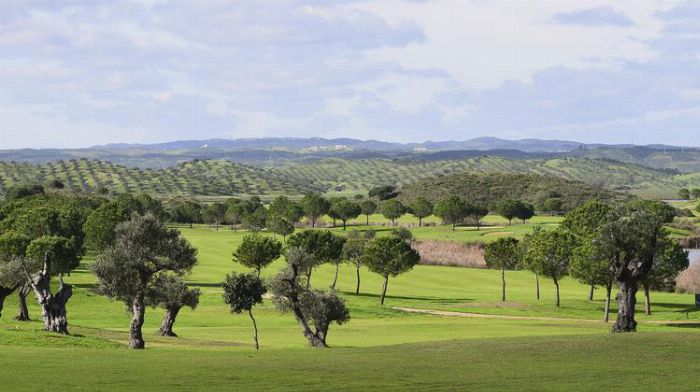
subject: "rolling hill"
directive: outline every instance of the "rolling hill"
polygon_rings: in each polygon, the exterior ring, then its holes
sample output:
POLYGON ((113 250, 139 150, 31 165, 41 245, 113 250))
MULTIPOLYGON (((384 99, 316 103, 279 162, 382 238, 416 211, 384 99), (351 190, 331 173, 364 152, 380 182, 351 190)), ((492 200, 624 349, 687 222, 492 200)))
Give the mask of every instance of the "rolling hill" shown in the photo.
POLYGON ((604 159, 574 158, 549 158, 523 159, 492 156, 478 156, 464 159, 419 159, 397 158, 350 159, 342 158, 308 159, 271 167, 246 165, 224 160, 195 160, 160 169, 144 169, 124 166, 100 160, 82 159, 63 160, 41 164, 10 162, 0 162, 0 194, 10 187, 25 184, 45 184, 52 180, 60 180, 69 189, 90 192, 109 192, 118 193, 127 191, 146 192, 163 197, 178 196, 227 196, 254 195, 269 196, 283 193, 293 196, 309 192, 354 193, 365 193, 374 186, 391 184, 403 187, 421 180, 462 173, 490 173, 533 174, 570 180, 611 191, 623 191, 647 197, 664 198, 673 197, 681 187, 700 187, 700 173, 683 174, 604 159))

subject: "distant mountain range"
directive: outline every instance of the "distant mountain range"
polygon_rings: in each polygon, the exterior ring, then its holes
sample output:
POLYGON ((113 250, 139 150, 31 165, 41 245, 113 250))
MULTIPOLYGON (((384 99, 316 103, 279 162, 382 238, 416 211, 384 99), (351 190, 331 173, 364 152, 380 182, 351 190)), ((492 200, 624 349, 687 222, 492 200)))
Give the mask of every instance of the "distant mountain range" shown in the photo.
MULTIPOLYGON (((151 144, 110 144, 90 147, 90 149, 115 150, 141 149, 155 151, 186 150, 201 148, 208 149, 219 149, 236 151, 253 150, 278 150, 299 152, 368 150, 373 151, 448 151, 459 150, 516 150, 526 152, 568 152, 582 147, 595 148, 603 147, 618 148, 630 148, 638 146, 627 144, 610 145, 599 143, 592 144, 563 140, 528 139, 510 140, 493 137, 483 137, 475 138, 464 141, 428 141, 420 143, 402 143, 373 140, 364 140, 348 138, 339 138, 329 139, 316 137, 310 138, 272 138, 207 139, 203 140, 190 140, 151 144)), ((689 147, 683 147, 658 144, 643 146, 652 149, 666 149, 681 150, 689 147)))
POLYGON ((463 141, 449 141, 414 143, 402 143, 346 138, 259 138, 188 140, 149 144, 110 144, 77 149, 26 149, 0 150, 0 161, 42 163, 83 158, 103 160, 131 167, 154 168, 172 167, 177 164, 198 159, 202 160, 219 159, 259 166, 266 165, 278 165, 294 161, 304 161, 337 157, 349 159, 370 159, 374 158, 428 160, 463 159, 486 155, 516 159, 563 157, 572 156, 610 159, 644 165, 660 169, 671 169, 683 172, 700 171, 700 149, 665 145, 650 145, 646 146, 622 145, 588 144, 573 141, 532 139, 508 140, 492 137, 482 137, 463 141))

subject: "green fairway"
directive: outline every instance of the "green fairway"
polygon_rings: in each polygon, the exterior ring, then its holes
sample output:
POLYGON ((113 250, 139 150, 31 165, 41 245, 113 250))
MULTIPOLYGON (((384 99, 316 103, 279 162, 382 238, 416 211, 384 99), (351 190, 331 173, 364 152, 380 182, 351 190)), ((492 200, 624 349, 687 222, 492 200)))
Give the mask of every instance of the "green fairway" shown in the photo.
MULTIPOLYGON (((276 390, 306 385, 310 390, 323 389, 332 375, 340 389, 360 389, 370 386, 392 389, 484 389, 505 390, 522 388, 522 379, 529 379, 528 387, 565 390, 588 389, 589 383, 576 376, 582 361, 591 360, 584 376, 598 381, 600 387, 612 386, 616 379, 611 375, 600 378, 613 363, 617 347, 624 347, 624 355, 643 355, 651 361, 664 363, 628 379, 649 387, 646 377, 673 369, 682 375, 673 381, 678 389, 691 385, 683 382, 698 367, 689 358, 700 345, 699 329, 668 326, 667 322, 700 321, 700 315, 693 306, 692 294, 652 293, 653 315, 639 315, 641 333, 634 336, 612 336, 602 319, 603 293, 597 290, 594 302, 586 299, 588 288, 568 278, 562 281, 562 308, 553 307, 554 290, 551 282, 541 278, 541 300, 535 300, 534 275, 524 271, 506 272, 508 301, 500 302, 500 271, 418 265, 409 273, 390 279, 386 306, 379 306, 381 279, 363 268, 361 294, 354 295, 355 275, 349 264, 341 267, 338 289, 350 308, 352 319, 343 326, 332 325, 327 342, 334 348, 324 352, 308 348, 292 315, 279 313, 269 300, 255 309, 260 331, 261 353, 253 351, 252 327, 248 316, 230 314, 222 299, 220 283, 228 272, 245 270, 231 261, 231 254, 246 232, 197 226, 180 229, 199 251, 199 263, 186 281, 204 291, 198 309, 182 311, 174 328, 180 338, 156 337, 162 310, 148 309, 144 329, 148 349, 142 353, 125 350, 130 317, 122 303, 111 301, 93 292, 95 277, 86 269, 94 255, 87 256, 81 268, 65 279, 76 287, 67 308, 72 336, 66 337, 42 332, 40 321, 22 323, 10 320, 16 310, 16 296, 8 297, 0 324, 0 380, 7 390, 32 389, 12 374, 19 373, 34 381, 65 368, 86 370, 48 385, 70 390, 93 390, 98 382, 115 390, 126 389, 142 378, 146 389, 189 390, 193 388, 219 389, 244 388, 276 390), (477 313, 486 317, 458 317, 408 313, 395 307, 477 313), (36 368, 30 365, 39 357, 59 358, 47 368, 36 368), (553 366, 560 371, 554 378, 542 378, 553 366), (640 344, 657 349, 641 351, 640 344), (497 376, 501 370, 508 369, 506 376, 497 376)), ((536 224, 555 225, 561 218, 539 217, 526 225, 503 226, 502 218, 490 217, 485 220, 494 226, 484 229, 432 226, 414 230, 418 239, 450 239, 469 242, 491 231, 523 233, 536 224)), ((328 289, 334 269, 326 264, 313 273, 312 286, 328 289)), ((279 259, 262 273, 269 278, 284 266, 284 261, 279 259)), ((35 321, 39 316, 39 308, 30 297, 30 312, 35 321)), ((643 297, 640 293, 638 311, 642 311, 643 297)), ((390 227, 371 226, 388 231, 390 227)))

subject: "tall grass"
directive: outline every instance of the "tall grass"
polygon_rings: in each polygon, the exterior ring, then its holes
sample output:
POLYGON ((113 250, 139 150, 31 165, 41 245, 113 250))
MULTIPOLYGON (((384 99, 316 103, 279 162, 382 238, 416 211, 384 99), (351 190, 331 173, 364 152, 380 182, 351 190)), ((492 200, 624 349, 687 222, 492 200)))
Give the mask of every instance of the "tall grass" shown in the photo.
POLYGON ((421 257, 420 264, 429 265, 452 266, 474 268, 487 268, 484 259, 483 244, 479 243, 471 244, 467 244, 455 242, 435 241, 416 242, 413 246, 420 253, 421 257))
POLYGON ((676 287, 677 291, 684 293, 700 293, 700 264, 696 263, 690 265, 687 269, 681 272, 676 278, 676 287))

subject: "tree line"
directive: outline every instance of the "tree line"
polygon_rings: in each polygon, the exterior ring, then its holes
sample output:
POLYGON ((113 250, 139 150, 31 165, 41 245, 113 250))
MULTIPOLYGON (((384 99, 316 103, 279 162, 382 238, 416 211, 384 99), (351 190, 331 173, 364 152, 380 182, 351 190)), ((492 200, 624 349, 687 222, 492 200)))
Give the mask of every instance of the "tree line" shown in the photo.
POLYGON ((651 314, 650 290, 672 290, 675 285, 675 277, 688 266, 688 254, 677 241, 672 240, 666 226, 677 215, 674 208, 663 202, 636 200, 620 204, 611 204, 599 201, 590 201, 567 214, 562 224, 556 230, 547 230, 537 227, 521 241, 511 237, 502 238, 485 246, 485 260, 488 266, 500 269, 502 278, 502 300, 506 301, 506 286, 505 271, 511 269, 527 269, 535 274, 536 298, 539 299, 539 277, 546 277, 553 281, 555 288, 555 306, 560 306, 560 281, 569 275, 590 287, 588 299, 593 300, 593 289, 604 286, 606 293, 604 320, 608 322, 612 287, 617 286, 619 290, 617 320, 612 329, 617 332, 635 331, 637 324, 635 318, 636 292, 642 287, 645 295, 645 313, 651 314))

